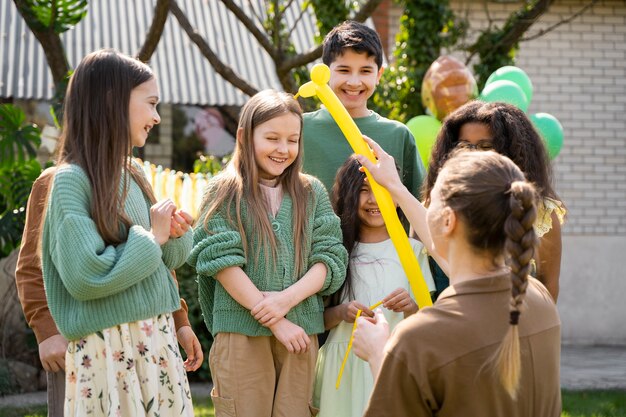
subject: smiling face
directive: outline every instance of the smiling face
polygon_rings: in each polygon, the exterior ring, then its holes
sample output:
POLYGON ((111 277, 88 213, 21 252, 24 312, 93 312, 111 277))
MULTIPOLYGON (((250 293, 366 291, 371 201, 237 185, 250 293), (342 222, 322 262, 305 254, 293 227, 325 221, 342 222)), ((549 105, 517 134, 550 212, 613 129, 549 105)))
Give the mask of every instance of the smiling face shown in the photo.
POLYGON ((154 125, 159 124, 161 120, 156 108, 159 101, 159 92, 156 78, 152 78, 134 88, 131 92, 129 106, 129 119, 131 140, 132 146, 139 147, 144 146, 150 131, 154 125))
POLYGON ((254 155, 260 178, 268 180, 272 180, 278 178, 293 163, 297 156, 299 151, 299 144, 301 132, 301 121, 299 117, 292 113, 285 113, 260 124, 255 128, 253 133, 254 155))
POLYGON ((367 105, 367 101, 373 94, 383 72, 383 68, 378 68, 374 57, 363 53, 357 53, 351 49, 346 49, 342 54, 337 56, 334 61, 330 64, 331 75, 329 85, 333 91, 353 118, 369 116, 367 105))

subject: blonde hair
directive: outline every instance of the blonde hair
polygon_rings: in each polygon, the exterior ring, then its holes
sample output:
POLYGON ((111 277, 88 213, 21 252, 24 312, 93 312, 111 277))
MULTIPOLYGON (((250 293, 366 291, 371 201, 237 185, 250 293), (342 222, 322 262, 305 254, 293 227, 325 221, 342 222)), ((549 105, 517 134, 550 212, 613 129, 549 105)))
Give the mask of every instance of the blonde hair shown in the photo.
MULTIPOLYGON (((272 90, 263 90, 252 97, 243 107, 238 127, 243 133, 237 142, 232 159, 224 171, 214 178, 216 184, 213 193, 205 195, 200 211, 205 214, 204 226, 208 233, 212 233, 208 226, 211 216, 217 212, 223 210, 227 221, 236 226, 241 236, 245 258, 249 256, 249 239, 246 235, 242 215, 242 202, 245 202, 247 212, 246 221, 253 231, 253 239, 262 243, 256 248, 255 259, 260 257, 261 246, 267 259, 270 250, 275 266, 276 254, 276 242, 273 229, 268 216, 269 208, 259 186, 259 172, 255 159, 253 135, 256 127, 274 118, 290 113, 298 116, 302 127, 302 110, 297 101, 289 94, 272 90), (235 220, 231 215, 233 208, 236 214, 235 220)), ((307 201, 311 192, 309 179, 301 173, 302 161, 302 138, 300 134, 298 145, 298 154, 293 162, 278 179, 284 190, 291 197, 293 208, 293 235, 295 246, 295 270, 298 276, 306 269, 306 253, 307 201)))
POLYGON ((525 180, 524 174, 510 159, 495 152, 480 152, 458 151, 444 165, 446 172, 442 179, 441 196, 444 204, 450 207, 463 219, 466 225, 468 242, 478 249, 487 251, 496 256, 505 254, 512 282, 509 321, 510 326, 496 353, 488 363, 494 366, 504 387, 512 398, 516 398, 521 369, 521 364, 518 325, 522 304, 526 291, 531 264, 537 242, 537 238, 533 226, 537 214, 536 207, 537 193, 534 186, 525 180))

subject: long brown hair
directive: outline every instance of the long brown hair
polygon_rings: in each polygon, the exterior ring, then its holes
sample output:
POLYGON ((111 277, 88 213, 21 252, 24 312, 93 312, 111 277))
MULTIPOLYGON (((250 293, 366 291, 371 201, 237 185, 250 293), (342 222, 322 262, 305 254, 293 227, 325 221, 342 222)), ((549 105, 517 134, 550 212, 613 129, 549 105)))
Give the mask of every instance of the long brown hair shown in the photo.
POLYGON ((146 64, 109 48, 91 53, 83 58, 70 78, 64 103, 63 130, 61 134, 57 165, 72 163, 81 167, 88 176, 92 190, 91 215, 103 240, 108 244, 116 244, 125 241, 131 222, 124 210, 124 204, 128 192, 130 176, 136 181, 144 193, 152 202, 156 201, 152 190, 144 176, 138 168, 132 165, 130 157, 132 149, 129 122, 129 106, 131 90, 155 76, 146 64), (120 195, 119 188, 123 180, 123 190, 120 195))
POLYGON ((518 323, 521 313, 520 308, 524 298, 537 239, 533 226, 537 214, 536 207, 536 188, 526 180, 523 173, 510 159, 495 152, 480 152, 462 151, 453 153, 444 165, 445 173, 442 178, 441 195, 443 204, 451 208, 465 222, 468 242, 479 250, 489 252, 494 258, 504 254, 509 267, 512 284, 510 304, 509 328, 496 355, 493 359, 504 387, 511 396, 515 399, 520 375, 520 355, 518 331, 518 323))
MULTIPOLYGON (((332 206, 340 221, 343 239, 343 244, 348 253, 349 260, 355 247, 360 238, 361 221, 359 217, 359 198, 364 179, 366 178, 365 173, 360 171, 360 164, 354 155, 351 155, 338 170, 332 190, 332 206)), ((329 306, 335 306, 340 304, 345 295, 351 300, 354 296, 353 285, 349 261, 346 273, 346 278, 341 287, 333 294, 329 298, 329 306)))
MULTIPOLYGON (((212 214, 223 210, 227 220, 238 228, 242 241, 245 257, 249 255, 249 247, 242 217, 242 202, 245 202, 247 213, 245 221, 250 224, 254 234, 254 240, 260 241, 264 251, 271 250, 272 259, 276 260, 276 242, 268 214, 270 209, 262 194, 259 183, 259 173, 255 158, 253 135, 256 127, 276 117, 290 113, 298 116, 302 127, 302 110, 297 101, 289 94, 272 90, 263 90, 252 97, 243 107, 238 126, 242 133, 241 139, 238 138, 233 156, 226 169, 214 178, 215 185, 214 192, 206 194, 201 205, 200 212, 204 213, 204 228, 210 233, 208 224, 212 214), (232 220, 232 211, 235 211, 236 219, 232 220)), ((295 247, 295 270, 299 276, 306 268, 306 252, 307 202, 312 194, 307 176, 301 173, 302 161, 302 135, 298 142, 298 154, 293 162, 278 179, 284 190, 291 197, 293 208, 293 235, 295 247)), ((261 247, 256 247, 256 259, 260 254, 261 247)))
POLYGON ((511 159, 522 171, 528 180, 535 185, 541 197, 558 198, 552 186, 552 171, 546 148, 541 138, 524 112, 512 105, 500 102, 494 103, 489 103, 478 101, 471 101, 453 112, 445 119, 432 151, 427 177, 424 183, 422 193, 428 205, 430 192, 434 186, 438 174, 451 153, 458 144, 461 127, 468 123, 480 123, 488 126, 493 136, 493 146, 495 151, 511 159))

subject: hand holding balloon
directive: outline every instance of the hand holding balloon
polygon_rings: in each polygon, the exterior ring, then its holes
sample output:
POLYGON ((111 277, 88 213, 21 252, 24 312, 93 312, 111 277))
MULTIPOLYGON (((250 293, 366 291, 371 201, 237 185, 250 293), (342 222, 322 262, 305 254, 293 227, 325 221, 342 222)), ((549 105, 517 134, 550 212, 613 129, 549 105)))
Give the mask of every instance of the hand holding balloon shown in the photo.
MULTIPOLYGON (((377 183, 366 171, 369 183, 376 199, 387 229, 401 262, 419 306, 423 308, 432 305, 429 291, 416 258, 403 227, 398 218, 395 205, 388 191, 377 183)), ((339 126, 355 153, 362 155, 370 161, 375 162, 375 156, 363 138, 363 136, 345 108, 327 83, 330 79, 330 70, 325 64, 316 64, 311 71, 311 81, 301 86, 297 95, 304 97, 318 96, 339 126)))

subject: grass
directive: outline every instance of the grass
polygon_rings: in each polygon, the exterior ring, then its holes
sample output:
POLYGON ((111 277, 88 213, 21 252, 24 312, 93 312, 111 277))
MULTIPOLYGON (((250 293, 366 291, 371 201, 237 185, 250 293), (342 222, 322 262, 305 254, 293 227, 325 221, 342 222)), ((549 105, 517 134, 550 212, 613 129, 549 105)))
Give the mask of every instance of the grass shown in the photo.
POLYGON ((626 390, 605 390, 601 391, 562 391, 563 408, 562 417, 622 417, 626 416, 626 390))
MULTIPOLYGON (((600 391, 563 391, 563 411, 560 417, 622 417, 626 416, 626 390, 602 390, 600 391)), ((0 408, 0 417, 47 417, 47 406, 35 406, 33 407, 9 408, 0 408)), ((195 417, 215 417, 214 409, 209 397, 205 396, 194 396, 195 417)))

